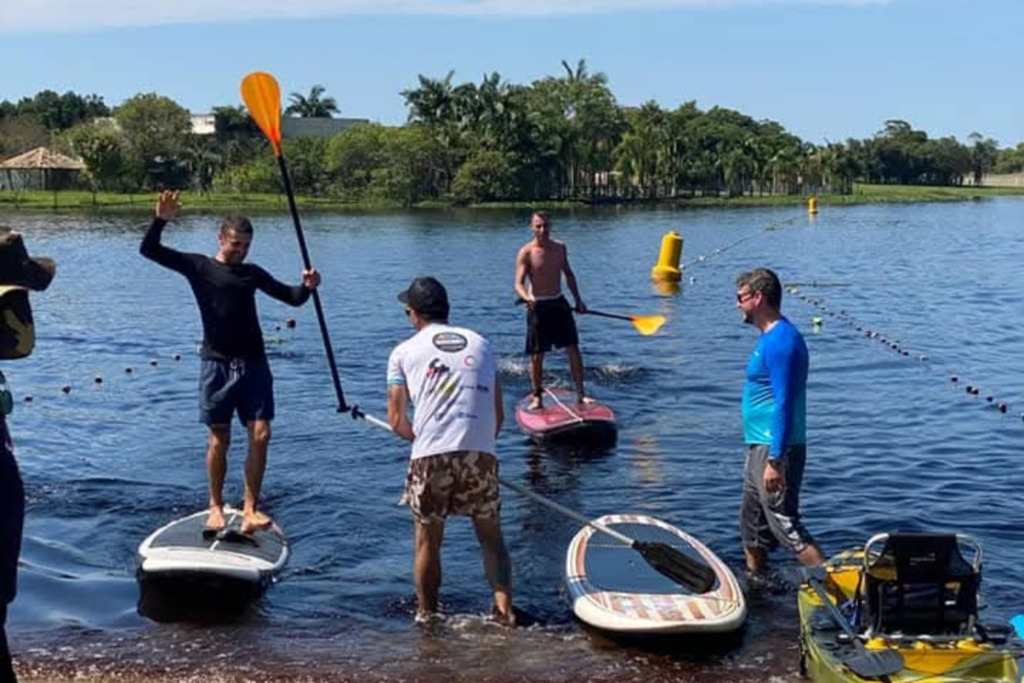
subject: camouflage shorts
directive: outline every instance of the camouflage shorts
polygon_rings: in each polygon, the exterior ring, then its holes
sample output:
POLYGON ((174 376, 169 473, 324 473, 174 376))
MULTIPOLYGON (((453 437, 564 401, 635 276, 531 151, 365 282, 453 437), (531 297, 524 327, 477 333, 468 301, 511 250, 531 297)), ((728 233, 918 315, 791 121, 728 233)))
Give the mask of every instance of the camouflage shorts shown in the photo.
POLYGON ((494 455, 477 451, 459 451, 418 458, 410 461, 404 493, 400 502, 409 505, 416 521, 426 524, 444 520, 449 514, 488 518, 497 516, 500 510, 500 495, 498 481, 498 461, 494 455))

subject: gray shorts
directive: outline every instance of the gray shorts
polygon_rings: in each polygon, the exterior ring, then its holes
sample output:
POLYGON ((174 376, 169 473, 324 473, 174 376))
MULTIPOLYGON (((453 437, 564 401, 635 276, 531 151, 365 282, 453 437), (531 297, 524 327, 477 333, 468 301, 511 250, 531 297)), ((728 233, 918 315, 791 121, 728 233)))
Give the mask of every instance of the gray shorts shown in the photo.
POLYGON ((799 553, 815 542, 800 520, 799 511, 799 498, 806 458, 806 446, 802 444, 787 447, 780 459, 784 483, 781 491, 770 493, 765 490, 763 476, 771 446, 764 444, 748 445, 744 474, 743 497, 740 514, 740 524, 742 541, 745 548, 751 550, 771 551, 780 545, 799 553))
POLYGON ((273 379, 266 358, 240 359, 204 359, 201 364, 200 379, 200 421, 207 425, 224 425, 230 423, 232 415, 237 412, 240 422, 244 425, 255 419, 271 421, 274 417, 273 379))

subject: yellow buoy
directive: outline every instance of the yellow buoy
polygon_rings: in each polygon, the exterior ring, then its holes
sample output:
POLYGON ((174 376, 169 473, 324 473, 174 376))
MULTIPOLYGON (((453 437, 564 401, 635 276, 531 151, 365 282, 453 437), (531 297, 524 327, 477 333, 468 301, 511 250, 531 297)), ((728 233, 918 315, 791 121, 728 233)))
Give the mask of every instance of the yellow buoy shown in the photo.
POLYGON ((676 231, 671 231, 665 234, 661 242, 661 246, 657 264, 652 268, 651 275, 654 280, 661 281, 678 282, 681 278, 681 272, 679 266, 683 245, 683 239, 676 231))
POLYGON ((808 214, 814 215, 818 213, 817 202, 816 197, 810 197, 808 200, 808 214))

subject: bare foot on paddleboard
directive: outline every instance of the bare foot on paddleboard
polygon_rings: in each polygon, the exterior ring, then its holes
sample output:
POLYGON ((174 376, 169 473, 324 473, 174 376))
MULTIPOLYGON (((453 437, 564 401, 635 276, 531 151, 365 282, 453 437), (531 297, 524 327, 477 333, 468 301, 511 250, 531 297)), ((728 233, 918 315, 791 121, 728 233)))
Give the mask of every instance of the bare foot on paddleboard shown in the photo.
POLYGON ((223 530, 226 525, 222 507, 218 506, 211 506, 209 512, 207 519, 204 526, 204 533, 210 533, 215 534, 223 530))
POLYGON ((589 397, 585 396, 577 396, 577 405, 591 405, 595 403, 595 400, 589 397))
POLYGON ((531 411, 539 411, 543 409, 543 404, 541 396, 534 396, 531 400, 529 404, 527 409, 531 411))
POLYGON ((250 534, 256 531, 264 530, 268 529, 272 526, 273 522, 271 518, 262 512, 257 511, 245 514, 240 530, 242 534, 250 534))

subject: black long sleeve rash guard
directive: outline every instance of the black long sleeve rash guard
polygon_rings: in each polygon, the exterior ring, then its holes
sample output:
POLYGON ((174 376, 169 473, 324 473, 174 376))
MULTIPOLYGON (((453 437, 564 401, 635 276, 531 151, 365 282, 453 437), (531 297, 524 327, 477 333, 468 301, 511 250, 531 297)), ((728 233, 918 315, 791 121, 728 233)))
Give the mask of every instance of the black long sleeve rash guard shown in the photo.
POLYGON ((265 347, 256 309, 255 294, 257 290, 289 305, 300 306, 310 298, 310 290, 301 285, 289 286, 275 279, 259 266, 246 263, 231 265, 201 254, 180 252, 161 244, 161 237, 166 221, 156 217, 147 231, 140 248, 141 254, 159 264, 184 275, 190 284, 200 311, 204 335, 200 355, 207 359, 256 358, 265 357, 265 347))

